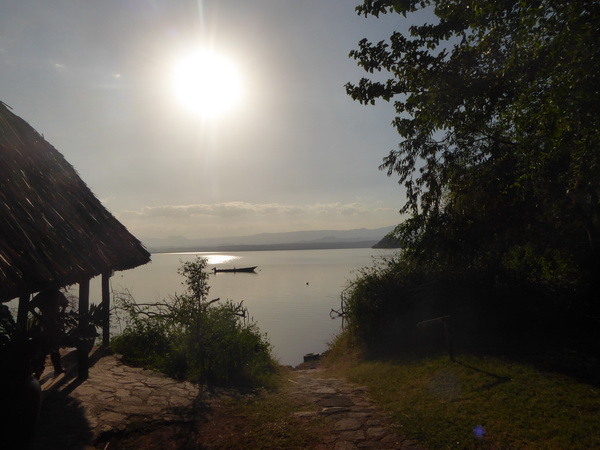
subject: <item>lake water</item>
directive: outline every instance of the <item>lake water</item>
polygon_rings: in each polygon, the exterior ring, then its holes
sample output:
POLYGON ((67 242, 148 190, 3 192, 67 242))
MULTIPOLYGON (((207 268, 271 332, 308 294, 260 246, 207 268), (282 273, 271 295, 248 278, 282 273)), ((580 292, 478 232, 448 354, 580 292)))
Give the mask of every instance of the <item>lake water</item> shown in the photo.
MULTIPOLYGON (((390 251, 363 248, 359 249, 273 251, 210 253, 165 253, 153 254, 151 263, 128 271, 118 272, 111 279, 111 288, 118 291, 128 289, 138 303, 148 303, 168 298, 171 294, 184 292, 183 277, 176 273, 182 262, 195 259, 197 255, 209 259, 209 268, 223 268, 257 266, 256 273, 223 273, 211 274, 209 279, 210 289, 209 298, 229 299, 238 302, 243 300, 250 314, 262 332, 266 333, 275 355, 282 364, 296 365, 302 361, 304 353, 322 353, 341 327, 341 319, 332 320, 329 314, 332 309, 339 309, 341 293, 349 281, 356 278, 358 269, 373 265, 373 257, 388 255, 390 251)), ((99 303, 94 297, 100 295, 99 280, 92 280, 91 301, 99 303)))

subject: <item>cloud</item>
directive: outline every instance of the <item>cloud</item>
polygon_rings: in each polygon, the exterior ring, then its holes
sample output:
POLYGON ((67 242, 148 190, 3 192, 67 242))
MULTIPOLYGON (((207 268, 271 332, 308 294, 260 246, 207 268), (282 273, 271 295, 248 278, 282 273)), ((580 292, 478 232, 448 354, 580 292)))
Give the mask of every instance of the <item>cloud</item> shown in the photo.
POLYGON ((349 204, 340 206, 339 211, 342 215, 352 216, 359 215, 367 214, 371 211, 361 203, 353 203, 349 204))
POLYGON ((334 203, 324 204, 320 203, 304 205, 288 205, 276 203, 254 203, 236 201, 211 204, 166 205, 154 206, 146 206, 139 210, 123 211, 118 215, 124 219, 161 218, 176 218, 180 219, 201 217, 226 218, 249 216, 264 216, 273 215, 296 216, 305 214, 330 215, 361 215, 368 214, 371 210, 362 203, 334 203))
POLYGON ((320 215, 327 215, 334 214, 346 216, 351 216, 367 214, 371 211, 369 207, 360 202, 346 203, 341 203, 337 202, 335 203, 323 204, 319 203, 314 205, 307 206, 307 210, 320 215))
POLYGON ((190 238, 201 238, 246 235, 261 233, 293 231, 312 229, 378 228, 397 223, 399 219, 398 212, 393 208, 384 208, 377 202, 346 202, 291 204, 273 203, 254 203, 238 201, 210 204, 195 204, 147 206, 139 209, 116 212, 114 213, 134 235, 142 237, 164 237, 178 235, 190 238))
POLYGON ((170 205, 148 206, 136 211, 125 211, 120 214, 125 218, 192 218, 205 216, 210 217, 232 217, 253 214, 272 214, 282 212, 282 206, 274 204, 253 204, 245 202, 223 202, 225 203, 208 204, 170 205))
POLYGON ((391 212, 392 213, 398 212, 400 208, 380 207, 373 209, 374 212, 389 213, 391 212))

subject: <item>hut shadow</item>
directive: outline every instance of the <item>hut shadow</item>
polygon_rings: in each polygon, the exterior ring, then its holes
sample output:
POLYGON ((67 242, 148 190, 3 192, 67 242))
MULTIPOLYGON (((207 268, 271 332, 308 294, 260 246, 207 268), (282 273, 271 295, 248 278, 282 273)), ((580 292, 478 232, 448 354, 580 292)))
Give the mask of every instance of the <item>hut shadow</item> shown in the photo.
POLYGON ((48 395, 44 395, 37 429, 32 444, 32 449, 36 450, 47 449, 71 449, 76 450, 88 448, 92 442, 93 438, 92 428, 85 416, 84 408, 80 401, 59 391, 54 391, 48 395))
MULTIPOLYGON (((70 396, 75 389, 82 384, 85 380, 78 378, 77 361, 77 351, 69 351, 63 355, 62 360, 65 373, 55 377, 51 368, 40 378, 40 383, 43 387, 42 402, 38 424, 32 444, 32 450, 51 449, 69 449, 76 450, 89 448, 94 438, 92 427, 86 417, 84 407, 79 400, 70 396)), ((94 349, 89 358, 89 366, 91 367, 107 352, 100 349, 94 349)))

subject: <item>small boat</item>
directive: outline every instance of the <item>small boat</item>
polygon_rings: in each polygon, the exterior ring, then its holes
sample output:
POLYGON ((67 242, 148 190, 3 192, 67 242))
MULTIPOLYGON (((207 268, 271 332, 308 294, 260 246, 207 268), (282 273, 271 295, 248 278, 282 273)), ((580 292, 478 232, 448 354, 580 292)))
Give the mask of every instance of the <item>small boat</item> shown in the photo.
POLYGON ((251 273, 255 272, 255 270, 257 266, 251 266, 253 267, 233 268, 227 269, 223 269, 213 268, 213 272, 216 273, 233 273, 242 272, 251 273))

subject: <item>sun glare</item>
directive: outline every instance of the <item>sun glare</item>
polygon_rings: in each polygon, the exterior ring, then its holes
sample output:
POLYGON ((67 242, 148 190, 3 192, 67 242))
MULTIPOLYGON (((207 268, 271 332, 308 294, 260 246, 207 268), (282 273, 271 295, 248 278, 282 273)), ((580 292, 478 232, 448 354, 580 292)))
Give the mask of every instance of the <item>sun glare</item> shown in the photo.
POLYGON ((175 66, 173 71, 172 82, 177 100, 186 108, 202 116, 213 117, 218 116, 232 109, 240 100, 242 92, 241 81, 237 68, 232 62, 220 55, 207 51, 200 51, 188 55, 180 60, 175 66))

